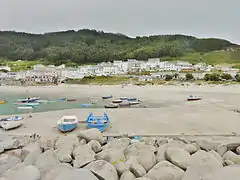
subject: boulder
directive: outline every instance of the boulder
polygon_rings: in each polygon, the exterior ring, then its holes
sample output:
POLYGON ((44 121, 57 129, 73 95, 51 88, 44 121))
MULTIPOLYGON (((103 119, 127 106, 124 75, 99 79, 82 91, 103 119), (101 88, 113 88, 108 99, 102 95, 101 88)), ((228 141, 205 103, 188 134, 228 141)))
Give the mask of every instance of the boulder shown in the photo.
POLYGON ((11 156, 6 154, 1 154, 0 157, 0 174, 6 171, 11 168, 17 164, 21 162, 21 159, 15 156, 11 156))
POLYGON ((30 165, 17 169, 19 170, 11 171, 5 176, 4 175, 4 179, 9 180, 40 180, 41 176, 40 177, 40 172, 35 166, 30 165))
POLYGON ((40 146, 44 152, 45 151, 55 148, 54 147, 55 142, 52 140, 40 140, 38 141, 40 145, 40 146))
POLYGON ((15 157, 21 158, 22 149, 15 149, 11 150, 5 151, 5 154, 12 156, 17 156, 15 157))
POLYGON ((230 160, 224 160, 223 163, 225 166, 235 165, 235 163, 230 160))
POLYGON ((52 150, 48 150, 44 152, 45 153, 40 154, 36 161, 36 166, 40 171, 42 176, 43 173, 44 174, 50 170, 59 166, 60 164, 60 163, 57 157, 56 156, 55 152, 52 150))
POLYGON ((152 169, 144 176, 152 180, 181 180, 182 176, 184 175, 184 171, 178 167, 174 165, 167 161, 161 161, 152 168, 152 169))
POLYGON ((197 140, 196 143, 200 148, 207 151, 216 150, 217 150, 218 146, 222 144, 221 143, 212 141, 202 140, 197 140))
POLYGON ((100 144, 102 144, 106 141, 105 140, 102 134, 98 129, 94 128, 90 129, 89 129, 82 131, 79 132, 78 135, 79 138, 83 138, 87 140, 88 142, 92 140, 96 140, 99 141, 100 144))
POLYGON ((136 178, 134 174, 130 171, 126 171, 121 175, 120 180, 135 180, 136 178))
POLYGON ((98 141, 94 140, 91 140, 88 144, 92 149, 92 150, 96 153, 100 152, 102 149, 101 145, 98 141))
POLYGON ((39 143, 35 142, 33 143, 32 143, 24 147, 23 148, 21 152, 21 158, 24 162, 27 165, 31 165, 35 164, 36 161, 38 157, 42 152, 42 150, 39 143))
POLYGON ((128 138, 123 138, 117 139, 113 138, 115 139, 110 140, 106 145, 102 147, 103 150, 110 149, 114 149, 112 148, 117 149, 122 149, 123 151, 127 148, 130 143, 130 139, 128 138))
POLYGON ((223 160, 219 153, 215 152, 217 151, 212 150, 208 152, 212 154, 223 164, 223 160))
POLYGON ((79 142, 79 145, 83 145, 87 144, 87 141, 85 139, 81 139, 79 142))
POLYGON ((225 152, 233 150, 236 150, 237 147, 240 146, 240 142, 233 142, 229 141, 231 142, 226 142, 222 144, 220 144, 217 148, 217 152, 222 156, 223 156, 225 152))
POLYGON ((190 157, 191 157, 189 153, 183 149, 181 148, 177 148, 171 147, 167 149, 166 154, 167 159, 173 164, 179 167, 184 170, 186 170, 189 165, 190 167, 190 157))
POLYGON ((118 180, 118 175, 116 170, 113 165, 107 162, 107 161, 102 160, 99 160, 92 162, 83 168, 90 170, 91 171, 98 176, 106 180, 118 180))
POLYGON ((152 180, 146 177, 139 177, 141 178, 136 178, 136 180, 152 180))
MULTIPOLYGON (((239 145, 236 149, 236 152, 239 156, 240 154, 240 147, 239 145)), ((1 151, 1 150, 0 149, 0 151, 1 151)))
POLYGON ((197 145, 195 144, 197 143, 193 143, 191 144, 185 144, 182 148, 188 152, 188 153, 192 154, 198 151, 199 149, 197 145))
POLYGON ((240 166, 226 166, 226 167, 216 170, 218 171, 213 171, 212 173, 205 176, 202 180, 225 180, 229 179, 234 180, 239 180, 240 174, 240 166))
POLYGON ((229 160, 235 164, 240 165, 240 155, 238 155, 231 151, 228 151, 224 154, 223 159, 224 161, 229 160))
POLYGON ((164 144, 162 145, 157 148, 156 155, 156 159, 157 163, 162 162, 160 161, 165 161, 166 159, 165 153, 168 147, 166 144, 164 144))
POLYGON ((14 138, 11 136, 5 135, 1 135, 0 138, 0 147, 3 147, 1 148, 7 150, 16 149, 20 147, 20 143, 19 139, 15 138, 14 138))
POLYGON ((4 148, 0 145, 0 154, 4 152, 4 148))
POLYGON ((55 151, 58 158, 60 162, 64 163, 68 163, 72 161, 72 154, 73 150, 79 143, 78 137, 75 135, 70 135, 66 136, 63 136, 57 139, 55 146, 56 150, 55 151))
POLYGON ((75 159, 73 163, 73 166, 76 168, 80 168, 95 160, 95 154, 94 152, 89 146, 85 145, 84 146, 80 145, 76 147, 73 152, 73 157, 74 155, 75 159))
POLYGON ((138 154, 138 160, 139 164, 141 164, 147 172, 148 171, 152 168, 152 167, 156 165, 156 158, 154 152, 150 150, 144 149, 142 150, 140 150, 138 154))
POLYGON ((144 168, 140 163, 139 165, 138 158, 136 157, 130 157, 127 161, 126 163, 132 173, 137 177, 141 177, 145 175, 146 174, 146 170, 144 168))

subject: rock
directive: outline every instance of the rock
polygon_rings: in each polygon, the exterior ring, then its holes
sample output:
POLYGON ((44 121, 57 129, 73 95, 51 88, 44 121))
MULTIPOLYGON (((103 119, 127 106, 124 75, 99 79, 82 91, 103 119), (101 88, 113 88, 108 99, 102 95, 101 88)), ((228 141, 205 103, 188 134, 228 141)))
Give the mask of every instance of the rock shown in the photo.
POLYGON ((79 143, 81 145, 83 145, 87 144, 86 140, 85 139, 81 139, 79 143))
POLYGON ((0 157, 0 174, 11 168, 18 163, 22 162, 21 161, 21 159, 17 157, 8 155, 6 154, 1 154, 0 157))
POLYGON ((141 178, 136 178, 136 180, 152 180, 146 177, 139 177, 141 178))
MULTIPOLYGON (((240 147, 239 145, 236 149, 236 152, 239 156, 240 154, 240 147)), ((1 153, 1 149, 0 151, 1 153)))
POLYGON ((68 163, 72 161, 72 154, 73 150, 79 143, 78 137, 75 135, 69 135, 67 136, 63 136, 57 139, 57 140, 55 144, 56 149, 55 151, 58 158, 60 162, 64 163, 68 163))
POLYGON ((162 162, 160 161, 165 161, 166 159, 165 153, 168 147, 165 143, 164 145, 162 145, 157 148, 156 155, 156 159, 157 163, 162 162))
POLYGON ((107 162, 107 161, 102 160, 99 160, 92 162, 83 168, 90 170, 91 171, 98 176, 106 180, 118 180, 118 175, 116 170, 113 165, 107 162))
POLYGON ((121 175, 120 180, 135 180, 136 179, 135 175, 131 172, 130 171, 126 171, 121 175))
POLYGON ((150 150, 144 149, 142 150, 140 150, 138 154, 138 162, 143 166, 146 171, 149 171, 152 167, 156 165, 156 158, 154 152, 150 150))
POLYGON ((114 149, 112 148, 117 149, 122 149, 123 151, 127 148, 130 143, 130 139, 128 138, 122 138, 118 139, 113 139, 106 144, 106 145, 102 147, 103 150, 110 149, 114 149))
POLYGON ((236 150, 237 147, 240 146, 240 142, 226 142, 222 144, 220 144, 217 148, 217 152, 222 156, 223 156, 225 152, 232 150, 236 150))
POLYGON ((46 141, 42 140, 37 141, 39 142, 41 149, 43 149, 43 151, 46 151, 54 148, 54 146, 55 142, 51 140, 44 140, 46 141))
POLYGON ((224 162, 223 162, 225 166, 235 165, 235 163, 230 160, 224 160, 224 162))
POLYGON ((136 157, 130 157, 126 163, 128 166, 131 172, 137 177, 141 177, 145 175, 146 174, 146 170, 144 168, 140 163, 139 165, 138 158, 136 157))
POLYGON ((161 161, 152 168, 145 176, 146 177, 151 179, 152 180, 181 180, 182 176, 183 176, 184 172, 183 170, 167 161, 161 161))
POLYGON ((22 149, 15 149, 13 150, 5 151, 5 154, 12 156, 17 156, 15 157, 21 158, 21 155, 22 149))
POLYGON ((220 169, 216 171, 214 171, 210 174, 205 176, 202 180, 225 180, 229 179, 234 180, 239 180, 240 174, 240 166, 227 166, 225 167, 220 169))
POLYGON ((202 180, 203 177, 208 174, 223 167, 222 162, 217 156, 214 152, 206 152, 202 150, 199 150, 191 156, 190 160, 190 164, 192 164, 187 168, 186 172, 183 177, 182 180, 202 180))
POLYGON ((188 153, 192 154, 198 151, 199 149, 195 143, 191 143, 193 144, 185 144, 183 147, 183 149, 187 151, 188 153))
POLYGON ((213 150, 217 150, 218 146, 222 144, 218 142, 214 142, 205 140, 197 140, 196 142, 199 147, 204 150, 209 151, 213 150))
POLYGON ((224 154, 223 159, 224 161, 229 160, 233 162, 235 164, 240 165, 240 155, 238 155, 232 152, 233 151, 228 151, 224 154))
POLYGON ((52 150, 48 150, 44 152, 45 153, 40 154, 36 161, 36 167, 40 170, 41 174, 44 174, 50 170, 59 166, 60 164, 59 160, 58 160, 54 151, 52 150))
POLYGON ((41 176, 40 177, 40 172, 35 166, 29 165, 18 169, 18 170, 14 171, 10 171, 6 176, 3 177, 7 180, 40 180, 41 176))
POLYGON ((96 153, 100 152, 102 149, 101 145, 98 141, 94 140, 91 140, 88 144, 92 149, 92 150, 96 153))
POLYGON ((95 140, 99 141, 100 144, 103 144, 105 140, 102 134, 98 129, 94 128, 90 129, 89 129, 82 131, 81 130, 78 134, 78 137, 86 139, 88 141, 95 140))
POLYGON ((173 164, 179 167, 184 170, 188 169, 187 168, 190 164, 190 157, 191 157, 189 153, 183 149, 179 148, 178 148, 171 147, 167 149, 166 154, 167 159, 173 164))
POLYGON ((4 148, 0 145, 0 154, 4 152, 4 148))
POLYGON ((73 163, 73 166, 76 168, 80 168, 95 160, 95 154, 94 152, 89 146, 85 145, 84 146, 80 145, 76 147, 73 152, 73 157, 74 155, 75 159, 73 163))
POLYGON ((1 147, 6 150, 16 149, 20 147, 20 143, 19 139, 13 138, 12 136, 2 135, 0 137, 0 147, 1 147))
POLYGON ((212 150, 208 152, 212 154, 223 164, 223 160, 219 153, 215 152, 217 151, 212 150))
POLYGON ((32 143, 24 147, 21 152, 21 159, 25 161, 23 162, 27 165, 31 165, 35 164, 36 161, 38 157, 42 152, 42 150, 39 143, 35 142, 36 143, 32 143))

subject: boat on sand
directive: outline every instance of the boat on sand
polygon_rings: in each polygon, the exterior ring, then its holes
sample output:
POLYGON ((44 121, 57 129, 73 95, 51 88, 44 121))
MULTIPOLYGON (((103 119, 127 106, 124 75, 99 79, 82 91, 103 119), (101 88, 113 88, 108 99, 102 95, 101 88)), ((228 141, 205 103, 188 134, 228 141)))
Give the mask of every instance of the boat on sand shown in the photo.
POLYGON ((21 116, 13 116, 11 117, 0 119, 0 125, 3 129, 8 130, 16 128, 22 125, 22 123, 23 117, 21 116))
POLYGON ((117 104, 111 103, 104 106, 106 108, 118 108, 120 106, 117 104))
POLYGON ((141 103, 138 101, 130 101, 130 103, 129 101, 130 105, 137 105, 141 103))
POLYGON ((72 102, 76 101, 76 99, 67 99, 67 102, 72 102))
POLYGON ((134 97, 130 97, 129 99, 128 97, 128 101, 136 101, 138 99, 134 97))
POLYGON ((90 113, 86 121, 87 125, 88 123, 88 128, 96 128, 102 132, 105 131, 107 127, 110 122, 110 120, 107 114, 105 112, 103 116, 94 116, 93 113, 90 113))
POLYGON ((190 95, 187 99, 187 101, 197 101, 203 99, 201 97, 197 96, 190 95))
POLYGON ((21 106, 17 108, 20 110, 31 110, 35 109, 31 106, 21 106))
POLYGON ((114 96, 110 95, 108 96, 103 96, 102 99, 110 99, 114 96))
POLYGON ((57 123, 58 127, 58 129, 62 132, 69 132, 75 129, 77 126, 78 121, 76 116, 64 116, 60 118, 57 123))
POLYGON ((118 99, 114 100, 112 100, 112 103, 122 103, 122 100, 118 99))

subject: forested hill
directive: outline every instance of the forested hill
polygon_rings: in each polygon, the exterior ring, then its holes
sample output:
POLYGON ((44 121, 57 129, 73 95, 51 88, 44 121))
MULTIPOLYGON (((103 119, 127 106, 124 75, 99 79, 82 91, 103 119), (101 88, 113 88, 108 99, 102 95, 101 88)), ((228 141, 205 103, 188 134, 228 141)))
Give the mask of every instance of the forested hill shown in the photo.
POLYGON ((132 58, 144 60, 153 57, 174 57, 183 56, 190 52, 206 52, 231 48, 235 48, 240 46, 225 40, 212 38, 208 39, 199 39, 191 36, 179 35, 165 35, 131 38, 121 34, 105 33, 101 31, 82 29, 84 30, 75 31, 71 30, 69 31, 40 34, 33 34, 23 33, 4 31, 0 32, 0 58, 10 60, 35 60, 39 59, 47 61, 50 63, 57 64, 72 62, 81 64, 86 63, 94 63, 104 61, 111 61, 115 59, 128 59, 132 58))

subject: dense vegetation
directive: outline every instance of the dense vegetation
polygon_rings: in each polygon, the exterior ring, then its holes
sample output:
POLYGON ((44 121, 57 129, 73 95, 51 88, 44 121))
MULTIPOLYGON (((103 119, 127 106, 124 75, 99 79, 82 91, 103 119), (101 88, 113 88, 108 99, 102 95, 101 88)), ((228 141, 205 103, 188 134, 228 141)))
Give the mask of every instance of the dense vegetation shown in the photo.
MULTIPOLYGON (((220 39, 199 39, 194 37, 181 35, 167 35, 131 38, 121 34, 104 33, 100 31, 83 29, 85 30, 73 31, 74 30, 42 34, 34 34, 11 32, 0 32, 0 58, 7 60, 36 60, 48 63, 52 63, 58 65, 63 63, 72 65, 76 64, 95 63, 106 61, 111 61, 115 59, 129 59, 133 58, 143 60, 156 57, 164 58, 170 60, 181 57, 186 57, 194 55, 194 58, 189 60, 200 61, 202 56, 208 52, 222 50, 230 48, 239 48, 239 46, 228 41, 220 39)), ((235 62, 240 62, 240 53, 231 53, 228 58, 232 59, 235 62)), ((221 56, 219 61, 226 56, 222 57, 221 56)), ((213 60, 218 62, 218 59, 213 60)))

